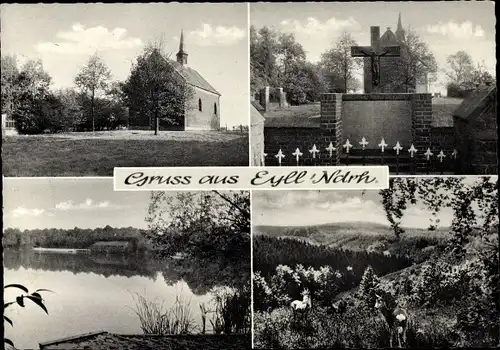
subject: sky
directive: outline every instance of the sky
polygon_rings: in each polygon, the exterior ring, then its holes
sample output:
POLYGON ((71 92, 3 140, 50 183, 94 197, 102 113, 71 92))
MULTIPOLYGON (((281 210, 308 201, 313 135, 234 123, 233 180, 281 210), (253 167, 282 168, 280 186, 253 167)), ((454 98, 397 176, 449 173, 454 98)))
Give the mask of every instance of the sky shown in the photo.
MULTIPOLYGON (((366 190, 363 196, 361 191, 297 191, 252 191, 252 225, 291 226, 302 226, 349 222, 363 222, 380 224, 389 226, 378 190, 366 190)), ((419 200, 416 205, 409 205, 402 218, 402 226, 409 228, 429 228, 431 213, 419 200)), ((450 227, 454 213, 448 208, 442 208, 436 217, 440 219, 439 227, 450 227)), ((478 177, 470 176, 463 181, 467 184, 476 181, 478 177)))
MULTIPOLYGON (((381 36, 389 26, 393 32, 397 29, 398 14, 401 13, 403 26, 405 30, 409 27, 416 32, 423 41, 427 43, 434 55, 440 69, 447 70, 446 57, 462 49, 470 54, 475 62, 481 63, 484 59, 484 64, 489 72, 495 77, 496 56, 495 51, 495 20, 494 2, 479 1, 439 1, 431 2, 415 1, 413 2, 379 2, 307 3, 258 3, 250 5, 250 23, 256 27, 272 26, 285 32, 294 33, 298 42, 302 44, 307 54, 307 59, 313 62, 318 61, 322 53, 330 47, 343 30, 349 31, 359 45, 366 46, 370 45, 370 26, 380 26, 381 36)), ((437 82, 431 85, 431 92, 445 93, 444 85, 448 81, 444 72, 439 72, 437 82)), ((358 78, 362 81, 362 72, 358 71, 358 78)))
POLYGON ((37 178, 28 179, 4 178, 3 195, 3 220, 4 228, 34 229, 55 228, 92 228, 109 226, 116 227, 125 227, 146 228, 145 218, 147 214, 150 192, 131 191, 127 192, 113 191, 113 183, 112 178, 37 178))
POLYGON ((197 70, 221 95, 221 126, 248 125, 249 116, 248 95, 249 84, 248 13, 246 4, 121 4, 27 4, 1 4, 2 55, 15 54, 21 63, 29 59, 41 59, 45 70, 53 77, 53 88, 71 87, 77 73, 93 53, 97 52, 104 60, 111 72, 113 80, 125 80, 129 74, 132 63, 141 52, 145 45, 163 37, 167 53, 174 59, 179 47, 180 31, 184 31, 185 48, 188 54, 188 65, 197 70))

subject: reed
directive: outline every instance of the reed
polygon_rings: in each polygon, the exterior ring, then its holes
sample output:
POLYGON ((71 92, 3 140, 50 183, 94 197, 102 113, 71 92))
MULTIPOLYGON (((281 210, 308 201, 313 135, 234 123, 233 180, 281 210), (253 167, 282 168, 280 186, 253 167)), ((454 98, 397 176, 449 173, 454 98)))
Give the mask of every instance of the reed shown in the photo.
POLYGON ((140 321, 142 331, 146 334, 172 335, 173 334, 191 334, 196 333, 197 329, 190 306, 190 300, 183 299, 181 295, 176 296, 176 300, 174 304, 171 308, 167 308, 164 302, 152 301, 136 293, 133 297, 136 305, 133 309, 140 321))

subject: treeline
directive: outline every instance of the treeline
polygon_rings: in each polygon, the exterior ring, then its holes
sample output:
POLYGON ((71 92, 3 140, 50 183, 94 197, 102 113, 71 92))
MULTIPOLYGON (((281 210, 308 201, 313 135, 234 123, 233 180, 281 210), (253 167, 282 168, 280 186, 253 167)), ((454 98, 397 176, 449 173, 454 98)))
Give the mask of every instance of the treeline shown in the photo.
POLYGON ((28 249, 35 247, 54 248, 83 249, 89 248, 93 244, 100 241, 131 241, 137 248, 137 252, 143 252, 152 249, 147 240, 141 233, 139 229, 131 227, 123 228, 114 228, 109 225, 103 228, 87 229, 83 229, 76 227, 72 229, 35 229, 22 231, 18 229, 8 228, 3 231, 3 245, 5 248, 28 249))
POLYGON ((4 251, 4 268, 16 270, 22 267, 36 270, 53 271, 57 272, 64 271, 68 271, 74 273, 93 273, 102 276, 106 278, 114 276, 130 277, 139 276, 151 279, 155 278, 160 268, 154 261, 135 256, 113 255, 72 254, 46 253, 39 253, 32 251, 20 251, 6 248, 4 251))
POLYGON ((307 243, 294 239, 268 237, 264 236, 256 236, 253 240, 253 267, 254 271, 259 271, 263 277, 269 278, 275 273, 276 267, 280 265, 295 266, 299 264, 307 268, 319 269, 325 266, 328 266, 342 274, 343 285, 342 290, 347 290, 358 284, 365 269, 370 265, 377 275, 383 275, 406 268, 411 265, 413 261, 409 258, 393 254, 388 256, 380 252, 355 251, 328 247, 323 245, 315 245, 307 243))
POLYGON ((184 112, 192 107, 186 104, 193 91, 170 63, 168 55, 162 52, 160 45, 148 45, 137 58, 131 69, 129 77, 124 81, 113 81, 111 73, 102 59, 96 54, 92 55, 74 78, 74 86, 68 88, 56 90, 51 89, 52 77, 44 70, 41 60, 31 60, 20 66, 15 56, 1 56, 1 89, 2 93, 1 106, 2 111, 13 119, 16 130, 22 134, 52 133, 70 131, 88 131, 111 130, 128 126, 131 121, 135 121, 142 126, 154 126, 158 129, 160 124, 167 126, 175 126, 183 123, 184 112))
MULTIPOLYGON (((358 90, 361 86, 362 75, 359 74, 363 66, 363 59, 351 57, 351 47, 358 45, 349 32, 343 31, 336 37, 330 47, 325 49, 318 62, 312 63, 306 59, 306 53, 302 45, 297 42, 293 33, 287 33, 265 26, 258 29, 252 26, 250 32, 251 89, 253 95, 265 86, 282 87, 286 93, 290 103, 299 104, 318 100, 321 93, 330 92, 344 93, 358 90)), ((402 47, 403 54, 398 62, 398 67, 394 67, 395 83, 408 92, 414 87, 419 77, 426 71, 429 75, 429 80, 435 80, 435 74, 438 68, 433 54, 426 43, 420 39, 416 32, 408 28, 402 47)))

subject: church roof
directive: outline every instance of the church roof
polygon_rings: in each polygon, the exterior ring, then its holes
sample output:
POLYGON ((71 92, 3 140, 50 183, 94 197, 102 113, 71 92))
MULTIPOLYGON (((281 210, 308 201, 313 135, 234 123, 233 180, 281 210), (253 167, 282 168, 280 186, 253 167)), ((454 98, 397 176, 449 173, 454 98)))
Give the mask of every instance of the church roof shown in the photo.
POLYGON ((188 84, 221 96, 221 94, 214 88, 195 70, 191 68, 181 64, 173 60, 168 60, 174 67, 184 78, 188 84))
POLYGON ((479 112, 483 110, 489 103, 495 103, 496 93, 497 88, 495 83, 490 85, 481 85, 470 94, 453 113, 453 116, 463 119, 469 119, 475 116, 479 112))
POLYGON ((380 43, 385 46, 393 45, 397 45, 398 43, 398 41, 395 34, 392 32, 390 28, 387 28, 386 32, 382 35, 380 39, 380 43))

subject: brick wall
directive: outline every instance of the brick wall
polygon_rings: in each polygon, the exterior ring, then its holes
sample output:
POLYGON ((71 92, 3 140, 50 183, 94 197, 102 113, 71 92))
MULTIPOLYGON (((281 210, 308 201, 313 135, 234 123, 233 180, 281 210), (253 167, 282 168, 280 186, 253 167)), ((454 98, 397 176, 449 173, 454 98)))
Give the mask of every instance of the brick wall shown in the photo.
MULTIPOLYGON (((328 164, 339 165, 345 141, 354 131, 363 127, 358 121, 368 120, 366 133, 375 125, 391 151, 397 140, 404 148, 405 156, 412 142, 418 151, 415 156, 415 169, 417 173, 423 173, 427 171, 427 161, 424 153, 429 146, 436 156, 442 148, 449 158, 454 146, 454 137, 452 128, 432 128, 432 99, 431 94, 424 93, 402 94, 398 93, 386 94, 349 94, 330 93, 321 95, 321 108, 320 127, 264 127, 265 151, 268 155, 265 165, 278 165, 275 156, 280 148, 286 156, 282 161, 282 165, 297 165, 293 154, 297 146, 303 154, 300 165, 324 165, 328 164), (313 159, 309 151, 315 143, 320 150, 319 159, 313 159), (331 159, 326 149, 331 142, 336 149, 331 159), (389 107, 380 113, 380 109, 374 109, 379 102, 389 107), (360 107, 363 102, 368 108, 360 107), (355 105, 361 108, 350 108, 355 105)), ((377 149, 381 138, 375 137, 371 140, 365 135, 370 143, 366 149, 377 149)), ((351 144, 359 149, 360 138, 350 139, 351 144)))
POLYGON ((314 128, 280 127, 264 127, 265 153, 268 154, 265 161, 265 166, 278 166, 278 161, 275 156, 280 149, 286 156, 282 161, 282 166, 297 166, 296 160, 292 155, 298 147, 303 154, 300 158, 300 165, 310 165, 329 164, 330 160, 329 156, 324 149, 329 143, 332 138, 332 131, 326 129, 314 128), (317 158, 313 159, 312 155, 309 151, 315 143, 318 148, 322 148, 321 152, 317 158))
POLYGON ((432 113, 432 95, 425 93, 416 93, 412 94, 406 94, 411 97, 412 107, 412 133, 413 143, 416 149, 419 150, 416 155, 416 167, 417 171, 422 171, 426 168, 427 164, 426 158, 424 154, 427 148, 432 148, 431 139, 432 122, 433 118, 432 113))

